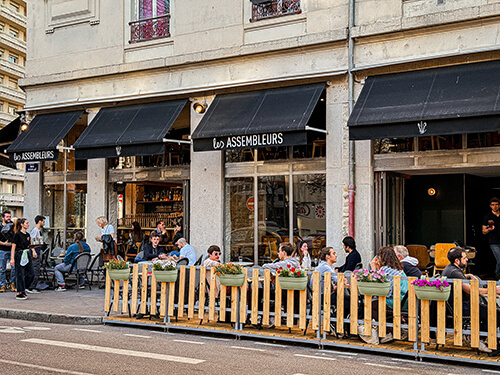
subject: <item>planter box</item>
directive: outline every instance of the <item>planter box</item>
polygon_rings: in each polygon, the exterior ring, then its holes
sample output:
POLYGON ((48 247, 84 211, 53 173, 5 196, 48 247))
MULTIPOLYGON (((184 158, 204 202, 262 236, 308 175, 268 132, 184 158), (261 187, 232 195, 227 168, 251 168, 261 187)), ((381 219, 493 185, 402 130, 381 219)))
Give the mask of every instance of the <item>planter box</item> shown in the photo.
POLYGON ((241 287, 244 283, 245 279, 245 275, 243 274, 228 274, 222 275, 222 274, 218 276, 219 278, 220 284, 226 286, 234 286, 241 287))
POLYGON ((130 276, 130 268, 126 268, 128 269, 116 269, 108 270, 108 274, 111 279, 114 280, 128 280, 130 276))
POLYGON ((389 282, 385 282, 381 283, 377 282, 367 282, 357 281, 359 293, 363 295, 367 295, 385 297, 389 294, 391 283, 389 282))
POLYGON ((414 286, 415 293, 417 297, 422 300, 443 301, 447 301, 450 295, 451 286, 446 287, 441 291, 433 286, 414 286))
POLYGON ((278 276, 279 284, 282 289, 287 290, 305 290, 307 287, 307 282, 308 280, 307 276, 303 277, 290 277, 278 276))
POLYGON ((154 275, 157 282, 166 282, 170 283, 172 282, 176 282, 178 277, 178 270, 176 269, 174 270, 153 270, 154 275))

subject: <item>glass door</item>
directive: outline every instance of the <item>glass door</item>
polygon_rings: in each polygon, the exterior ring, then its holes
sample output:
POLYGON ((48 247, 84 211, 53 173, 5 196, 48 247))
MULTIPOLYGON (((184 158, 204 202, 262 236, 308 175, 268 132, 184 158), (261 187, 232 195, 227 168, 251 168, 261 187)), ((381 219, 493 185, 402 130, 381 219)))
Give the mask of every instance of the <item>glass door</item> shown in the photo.
POLYGON ((389 172, 379 172, 375 174, 375 243, 377 247, 389 245, 397 245, 404 244, 404 179, 401 175, 389 172))

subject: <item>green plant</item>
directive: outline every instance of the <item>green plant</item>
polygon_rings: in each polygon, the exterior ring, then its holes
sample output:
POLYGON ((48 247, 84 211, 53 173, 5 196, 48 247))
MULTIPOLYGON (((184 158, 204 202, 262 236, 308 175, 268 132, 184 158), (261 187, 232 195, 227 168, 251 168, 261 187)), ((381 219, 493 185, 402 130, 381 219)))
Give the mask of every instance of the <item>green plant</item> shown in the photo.
POLYGON ((420 277, 422 278, 413 281, 411 285, 420 287, 425 286, 433 287, 442 292, 445 288, 450 286, 450 284, 446 281, 446 277, 440 278, 438 278, 434 280, 429 280, 424 276, 420 277))
POLYGON ((237 265, 232 263, 224 263, 217 266, 215 268, 215 273, 216 275, 241 274, 243 273, 241 265, 237 265))
POLYGON ((104 268, 108 270, 116 270, 129 269, 129 265, 128 262, 114 259, 104 264, 104 268))
POLYGON ((383 270, 375 270, 361 269, 353 272, 354 278, 355 276, 356 281, 361 282, 373 282, 382 283, 388 281, 387 276, 383 270))
POLYGON ((169 271, 176 270, 176 262, 171 260, 157 260, 153 261, 153 269, 159 271, 169 271))
POLYGON ((280 267, 277 271, 278 276, 285 277, 306 277, 308 272, 300 268, 295 268, 288 264, 286 268, 280 267))

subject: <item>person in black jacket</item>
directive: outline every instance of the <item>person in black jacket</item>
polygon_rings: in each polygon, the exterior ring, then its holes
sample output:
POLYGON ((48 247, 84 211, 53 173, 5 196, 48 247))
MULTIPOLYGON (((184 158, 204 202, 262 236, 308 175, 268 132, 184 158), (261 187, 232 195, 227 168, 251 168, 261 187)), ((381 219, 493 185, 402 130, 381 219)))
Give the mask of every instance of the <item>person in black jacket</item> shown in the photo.
POLYGON ((356 249, 356 246, 354 238, 350 236, 348 236, 343 239, 343 244, 344 250, 348 253, 345 264, 337 268, 337 272, 343 273, 347 271, 354 271, 357 264, 361 262, 361 257, 359 253, 356 249))
POLYGON ((161 237, 159 233, 155 231, 150 234, 150 242, 144 246, 144 251, 143 260, 150 261, 158 258, 162 259, 166 259, 165 249, 163 247, 159 246, 160 238, 161 237))

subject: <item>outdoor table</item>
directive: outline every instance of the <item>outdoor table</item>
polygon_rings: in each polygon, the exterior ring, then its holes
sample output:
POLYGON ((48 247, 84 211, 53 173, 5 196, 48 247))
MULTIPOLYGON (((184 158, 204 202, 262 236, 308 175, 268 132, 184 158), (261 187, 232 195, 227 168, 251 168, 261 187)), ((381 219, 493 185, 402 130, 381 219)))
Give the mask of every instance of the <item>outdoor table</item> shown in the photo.
POLYGON ((248 262, 243 261, 239 262, 231 262, 232 264, 239 265, 242 267, 254 266, 253 265, 255 264, 252 262, 248 262))

